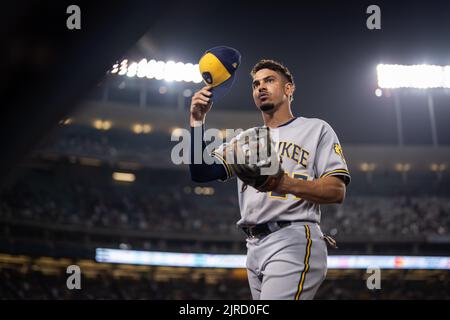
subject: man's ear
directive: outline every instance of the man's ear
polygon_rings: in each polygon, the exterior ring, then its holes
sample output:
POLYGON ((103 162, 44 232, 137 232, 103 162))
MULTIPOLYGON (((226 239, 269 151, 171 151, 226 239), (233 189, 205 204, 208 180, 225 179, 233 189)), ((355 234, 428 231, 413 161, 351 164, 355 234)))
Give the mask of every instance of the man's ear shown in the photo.
POLYGON ((288 81, 285 85, 285 94, 288 96, 292 96, 295 90, 295 85, 293 83, 289 82, 288 81))

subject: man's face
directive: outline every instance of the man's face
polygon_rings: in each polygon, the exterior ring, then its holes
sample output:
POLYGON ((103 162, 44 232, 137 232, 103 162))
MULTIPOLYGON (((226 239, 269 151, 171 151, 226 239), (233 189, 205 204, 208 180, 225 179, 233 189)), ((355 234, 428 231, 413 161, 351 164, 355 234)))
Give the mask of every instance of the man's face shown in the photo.
POLYGON ((267 112, 272 112, 276 111, 281 104, 286 101, 289 101, 289 96, 287 95, 289 90, 286 86, 288 81, 281 75, 275 71, 268 69, 261 69, 254 75, 252 84, 253 92, 253 98, 257 107, 262 111, 267 112))

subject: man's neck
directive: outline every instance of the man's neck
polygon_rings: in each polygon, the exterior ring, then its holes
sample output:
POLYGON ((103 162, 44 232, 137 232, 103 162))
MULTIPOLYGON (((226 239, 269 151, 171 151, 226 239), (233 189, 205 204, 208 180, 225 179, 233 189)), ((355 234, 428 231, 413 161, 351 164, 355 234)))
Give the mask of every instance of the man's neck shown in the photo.
POLYGON ((268 114, 270 113, 261 112, 265 125, 270 128, 276 128, 294 118, 294 117, 290 109, 290 107, 282 107, 273 113, 268 114))

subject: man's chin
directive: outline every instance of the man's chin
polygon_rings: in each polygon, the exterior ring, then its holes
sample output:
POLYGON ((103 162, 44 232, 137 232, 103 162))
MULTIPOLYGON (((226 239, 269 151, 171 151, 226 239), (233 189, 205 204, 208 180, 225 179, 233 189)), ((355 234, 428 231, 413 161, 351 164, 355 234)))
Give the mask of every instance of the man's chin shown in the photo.
POLYGON ((259 106, 259 109, 264 112, 269 112, 274 111, 275 107, 276 106, 272 103, 266 103, 268 104, 263 104, 259 106))

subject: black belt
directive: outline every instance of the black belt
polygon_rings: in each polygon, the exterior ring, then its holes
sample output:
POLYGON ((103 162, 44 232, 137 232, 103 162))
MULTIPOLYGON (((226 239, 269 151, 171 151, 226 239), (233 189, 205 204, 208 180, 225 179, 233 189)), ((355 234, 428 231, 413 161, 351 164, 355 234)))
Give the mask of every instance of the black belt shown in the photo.
MULTIPOLYGON (((294 221, 281 221, 271 222, 272 226, 272 230, 269 226, 270 222, 261 224, 251 225, 245 225, 241 226, 241 228, 249 238, 261 238, 266 236, 274 232, 292 224, 294 222, 298 222, 317 223, 317 221, 307 220, 298 220, 294 221)), ((327 244, 334 248, 338 248, 335 240, 330 236, 324 234, 322 238, 326 241, 327 244)))
POLYGON ((241 228, 245 233, 248 237, 255 238, 260 238, 269 235, 269 234, 292 224, 292 221, 277 221, 272 223, 273 226, 272 229, 269 227, 269 223, 258 224, 249 226, 247 225, 241 226, 241 228))

